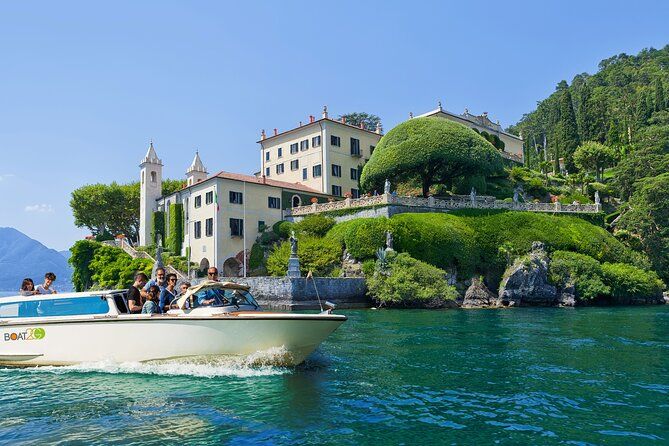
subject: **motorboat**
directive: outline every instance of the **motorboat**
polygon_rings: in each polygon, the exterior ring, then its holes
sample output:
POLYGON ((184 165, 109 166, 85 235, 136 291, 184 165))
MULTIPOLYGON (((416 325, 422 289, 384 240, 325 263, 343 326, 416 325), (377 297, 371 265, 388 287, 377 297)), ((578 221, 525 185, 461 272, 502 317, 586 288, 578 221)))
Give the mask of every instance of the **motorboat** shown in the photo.
POLYGON ((138 362, 190 357, 208 357, 226 355, 245 356, 274 349, 282 351, 280 364, 290 366, 299 364, 347 319, 345 315, 333 314, 331 307, 316 314, 263 311, 249 291, 249 287, 239 283, 206 281, 193 287, 173 302, 170 310, 163 314, 132 314, 128 311, 127 290, 117 290, 28 296, 0 297, 0 364, 17 366, 64 365, 101 361, 124 362, 138 362))

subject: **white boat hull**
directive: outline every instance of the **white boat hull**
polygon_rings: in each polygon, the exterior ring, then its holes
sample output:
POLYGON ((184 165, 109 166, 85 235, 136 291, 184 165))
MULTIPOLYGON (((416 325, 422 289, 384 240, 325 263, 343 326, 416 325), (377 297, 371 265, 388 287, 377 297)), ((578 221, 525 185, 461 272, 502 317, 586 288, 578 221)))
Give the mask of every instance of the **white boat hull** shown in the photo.
POLYGON ((244 356, 281 347, 286 353, 282 361, 285 365, 296 365, 302 362, 323 340, 346 320, 346 316, 325 314, 285 314, 258 312, 251 314, 211 317, 189 317, 129 315, 83 319, 27 321, 0 325, 0 364, 17 366, 62 365, 101 361, 126 362, 147 361, 199 356, 239 355, 244 356))

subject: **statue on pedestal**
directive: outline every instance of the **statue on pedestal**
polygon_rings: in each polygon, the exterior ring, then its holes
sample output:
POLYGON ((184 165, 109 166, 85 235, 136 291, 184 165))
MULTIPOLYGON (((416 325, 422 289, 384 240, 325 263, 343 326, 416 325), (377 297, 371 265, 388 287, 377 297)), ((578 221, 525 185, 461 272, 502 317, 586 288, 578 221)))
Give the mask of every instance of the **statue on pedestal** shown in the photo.
POLYGON ((594 198, 596 206, 601 204, 599 192, 597 191, 595 191, 594 198))
POLYGON ((519 201, 519 191, 517 186, 516 188, 514 188, 513 202, 516 203, 520 202, 519 201))
POLYGON ((474 204, 476 203, 476 199, 477 195, 475 187, 472 187, 470 194, 470 199, 473 205, 474 204))
POLYGON ((156 237, 156 247, 155 262, 152 269, 152 278, 156 279, 155 278, 157 269, 164 268, 162 257, 162 238, 159 233, 156 237))
POLYGON ((291 257, 297 257, 298 242, 294 231, 291 231, 291 234, 289 239, 291 247, 291 257))
POLYGON ((386 231, 385 236, 386 234, 386 250, 393 250, 393 236, 391 232, 390 231, 386 231))
POLYGON ((386 178, 384 185, 384 194, 390 194, 391 192, 391 185, 389 180, 387 179, 386 178))

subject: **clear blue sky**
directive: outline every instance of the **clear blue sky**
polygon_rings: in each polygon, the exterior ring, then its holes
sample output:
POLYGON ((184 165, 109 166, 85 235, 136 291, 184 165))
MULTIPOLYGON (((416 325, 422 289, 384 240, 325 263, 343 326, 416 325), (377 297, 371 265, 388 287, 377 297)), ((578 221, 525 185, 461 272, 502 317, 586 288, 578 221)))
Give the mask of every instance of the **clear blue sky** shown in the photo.
POLYGON ((0 226, 12 226, 54 248, 65 249, 87 232, 74 227, 68 203, 71 190, 86 183, 137 180, 137 165, 152 137, 169 178, 181 177, 198 148, 208 169, 252 173, 258 169, 259 156, 256 142, 261 128, 286 130, 327 104, 333 115, 361 110, 381 116, 386 131, 407 117, 410 111, 417 114, 435 108, 438 99, 451 111, 487 112, 508 127, 552 91, 558 82, 582 72, 594 72, 600 60, 622 52, 635 53, 646 46, 659 48, 669 43, 667 2, 539 2, 353 2, 337 0, 325 2, 176 2, 172 1, 56 2, 1 2, 0 12, 0 226))

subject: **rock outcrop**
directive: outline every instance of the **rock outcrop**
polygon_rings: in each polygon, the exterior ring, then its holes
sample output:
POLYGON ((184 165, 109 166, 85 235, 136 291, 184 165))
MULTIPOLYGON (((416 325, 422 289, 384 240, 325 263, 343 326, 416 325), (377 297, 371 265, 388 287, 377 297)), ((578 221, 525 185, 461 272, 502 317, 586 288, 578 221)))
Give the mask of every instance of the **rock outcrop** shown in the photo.
POLYGON ((467 289, 464 296, 464 299, 461 304, 461 308, 483 308, 496 307, 498 299, 496 295, 490 291, 480 279, 472 277, 471 284, 467 289))
MULTIPOLYGON (((548 282, 548 272, 549 258, 542 242, 533 242, 532 250, 528 255, 517 260, 512 266, 508 268, 500 285, 498 303, 502 306, 517 306, 521 305, 532 306, 553 306, 558 304, 558 296, 556 287, 548 282)), ((564 300, 569 300, 567 295, 564 300)))

